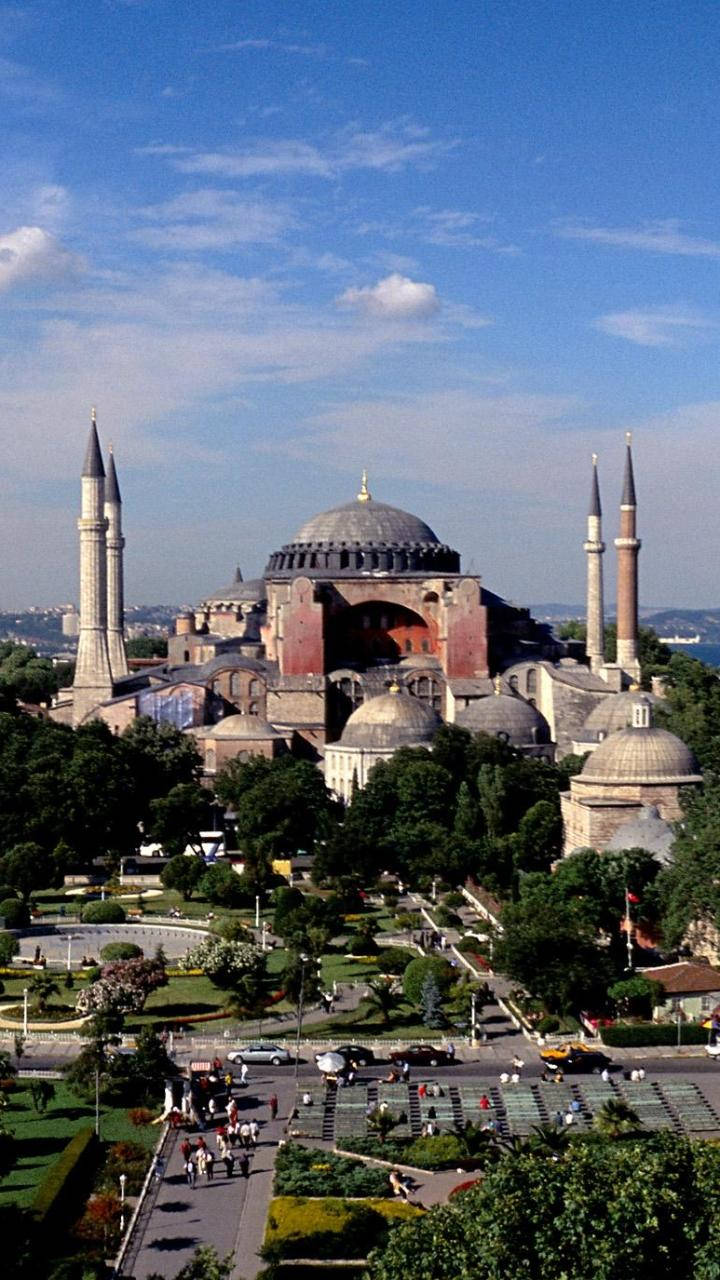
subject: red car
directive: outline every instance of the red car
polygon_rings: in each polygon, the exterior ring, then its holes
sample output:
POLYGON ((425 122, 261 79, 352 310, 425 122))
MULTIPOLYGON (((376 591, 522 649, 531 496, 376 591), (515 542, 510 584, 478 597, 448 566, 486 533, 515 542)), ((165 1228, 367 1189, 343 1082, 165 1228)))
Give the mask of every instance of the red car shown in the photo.
POLYGON ((406 1061, 410 1066, 445 1066, 452 1065, 455 1061, 454 1055, 437 1046, 421 1044, 419 1045, 410 1045, 402 1050, 395 1051, 389 1054, 389 1060, 398 1065, 406 1061))

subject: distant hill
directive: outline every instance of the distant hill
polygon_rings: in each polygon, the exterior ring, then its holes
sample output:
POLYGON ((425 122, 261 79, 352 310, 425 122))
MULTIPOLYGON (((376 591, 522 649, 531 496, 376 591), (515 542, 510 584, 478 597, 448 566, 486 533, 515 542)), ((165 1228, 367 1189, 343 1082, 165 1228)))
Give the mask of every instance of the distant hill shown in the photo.
MULTIPOLYGON (((720 643, 720 606, 695 609, 683 609, 670 606, 645 606, 639 610, 642 624, 652 627, 660 636, 681 635, 698 635, 703 643, 720 643)), ((575 605, 551 602, 530 605, 531 614, 539 620, 559 624, 570 619, 585 618, 585 604, 575 605)), ((614 615, 608 611, 606 621, 614 621, 614 615)))

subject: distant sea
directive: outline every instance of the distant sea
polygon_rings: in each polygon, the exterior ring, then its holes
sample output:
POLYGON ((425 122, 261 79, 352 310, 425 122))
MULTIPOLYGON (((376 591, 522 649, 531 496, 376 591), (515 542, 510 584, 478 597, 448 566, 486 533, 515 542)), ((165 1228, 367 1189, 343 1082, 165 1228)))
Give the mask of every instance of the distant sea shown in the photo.
POLYGON ((716 643, 699 643, 686 645, 682 644, 674 644, 667 646, 674 652, 681 652, 686 654, 690 657, 695 658, 709 665, 720 667, 720 644, 716 643))

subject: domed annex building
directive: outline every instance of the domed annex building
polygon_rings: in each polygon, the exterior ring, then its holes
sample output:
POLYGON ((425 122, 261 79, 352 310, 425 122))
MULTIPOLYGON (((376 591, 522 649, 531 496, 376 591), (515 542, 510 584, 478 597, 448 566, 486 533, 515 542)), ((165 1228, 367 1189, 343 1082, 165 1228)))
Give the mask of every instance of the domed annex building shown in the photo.
POLYGON ((386 694, 379 695, 360 705, 350 716, 338 742, 327 745, 325 751, 325 781, 334 793, 347 802, 351 799, 354 787, 365 787, 371 769, 380 761, 387 761, 402 747, 431 747, 434 736, 443 723, 438 713, 418 699, 401 690, 399 684, 393 683, 386 694))
MULTIPOLYGON (((652 806, 652 817, 670 823, 682 817, 681 793, 702 783, 699 766, 692 752, 677 736, 652 724, 652 707, 649 699, 636 695, 630 725, 607 736, 588 758, 581 772, 571 779, 570 791, 560 795, 565 835, 563 853, 567 855, 580 848, 596 848, 617 847, 613 837, 622 829, 625 839, 643 836, 643 829, 630 819, 649 818, 648 810, 652 806)), ((647 835, 654 835, 648 824, 647 835)))

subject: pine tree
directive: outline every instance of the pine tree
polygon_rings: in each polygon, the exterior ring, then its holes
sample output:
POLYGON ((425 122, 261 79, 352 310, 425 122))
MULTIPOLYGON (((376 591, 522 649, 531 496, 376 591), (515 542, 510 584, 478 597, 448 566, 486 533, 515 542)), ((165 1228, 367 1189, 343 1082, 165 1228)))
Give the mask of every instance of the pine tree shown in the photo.
POLYGON ((421 988, 420 1003, 421 1014, 424 1025, 431 1029, 440 1029, 444 1026, 446 1021, 442 1007, 442 1000, 439 986, 435 976, 431 971, 426 977, 421 988))

